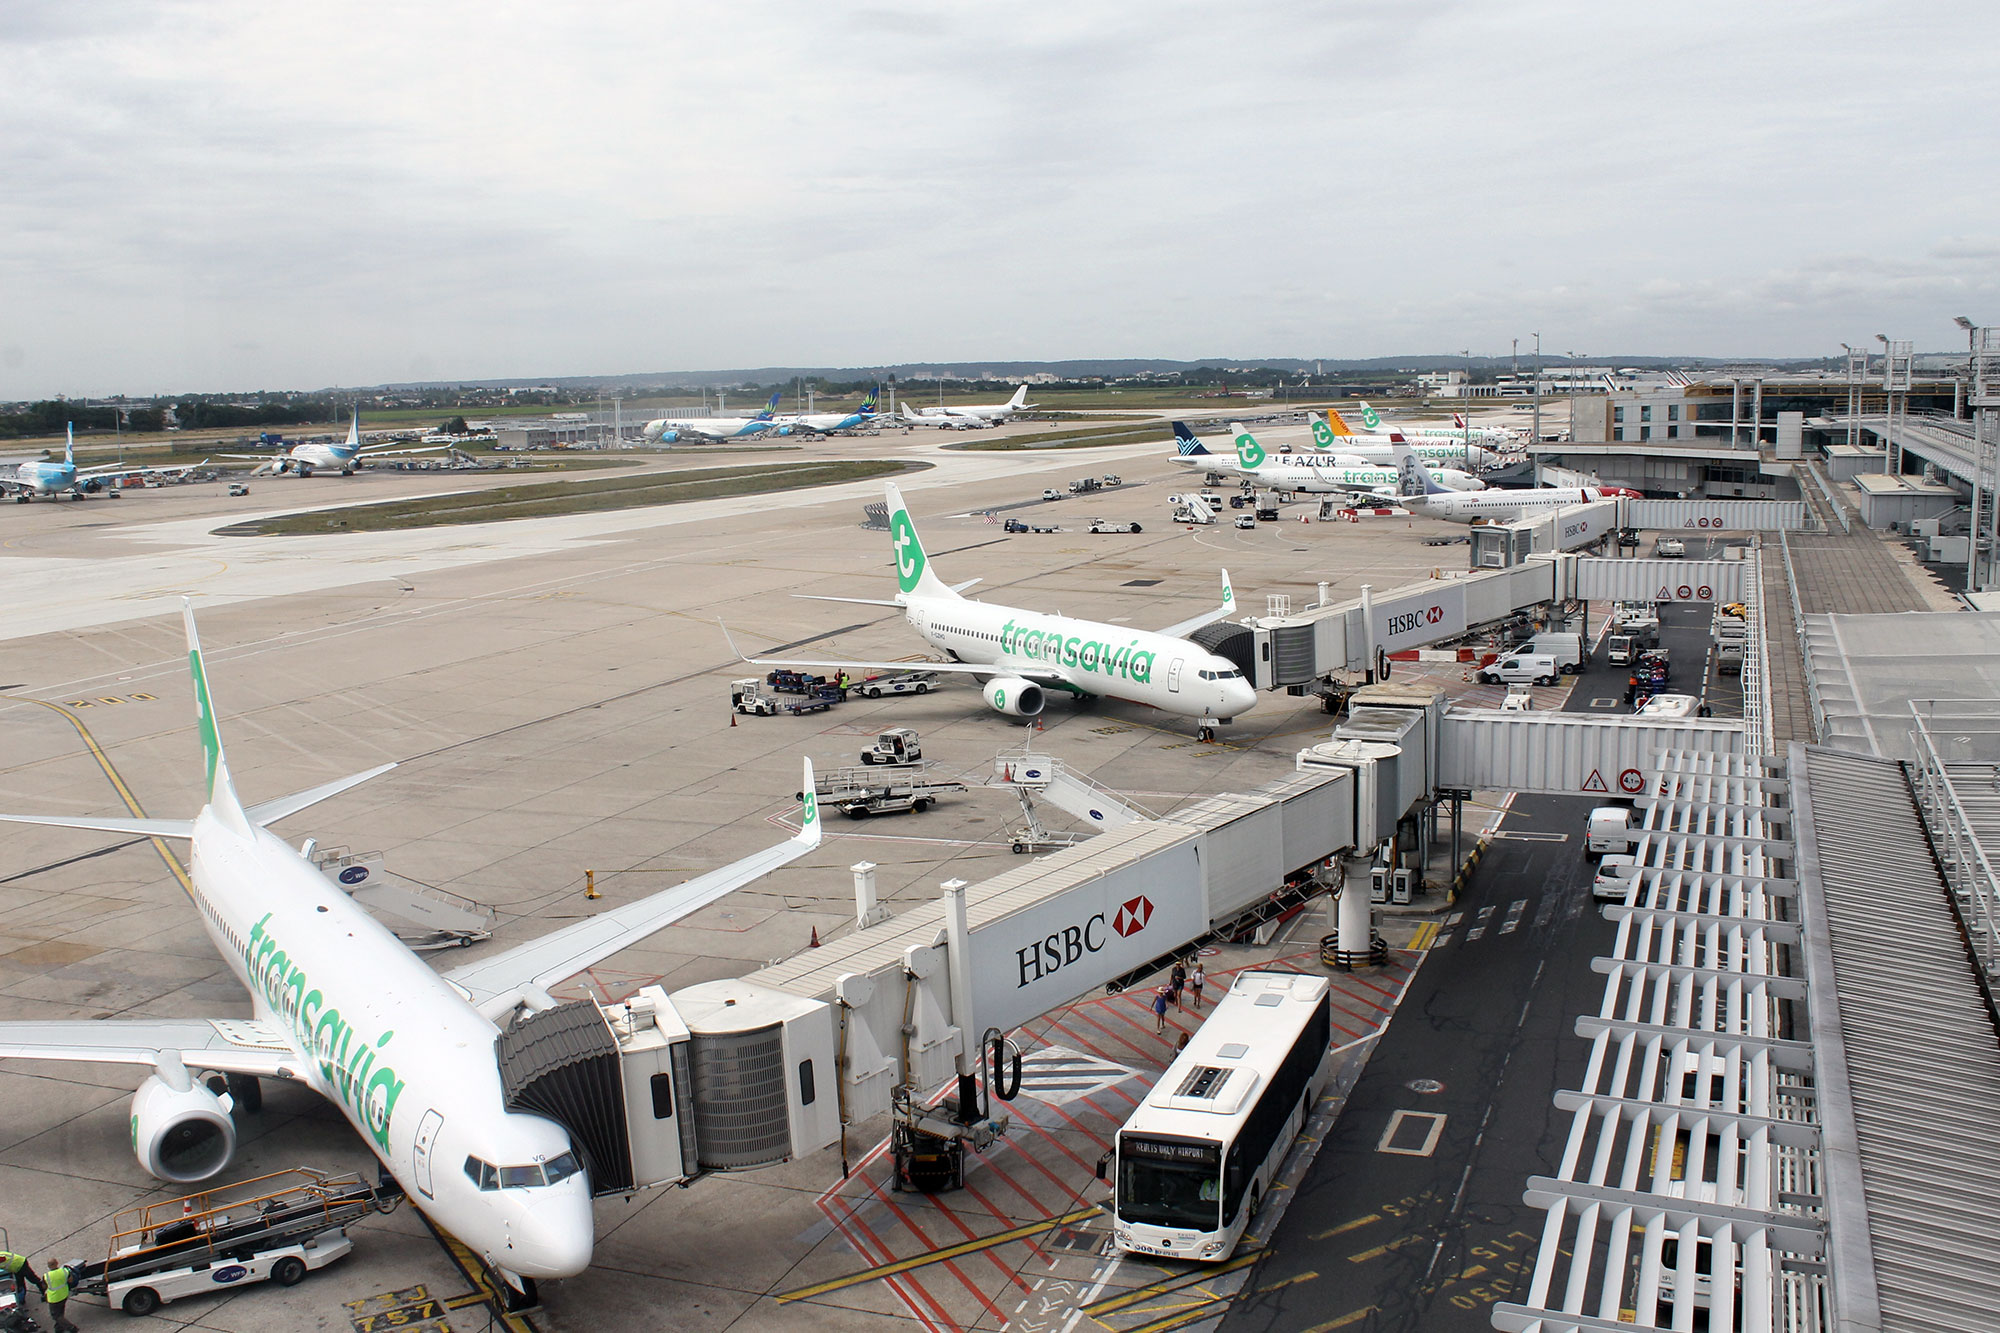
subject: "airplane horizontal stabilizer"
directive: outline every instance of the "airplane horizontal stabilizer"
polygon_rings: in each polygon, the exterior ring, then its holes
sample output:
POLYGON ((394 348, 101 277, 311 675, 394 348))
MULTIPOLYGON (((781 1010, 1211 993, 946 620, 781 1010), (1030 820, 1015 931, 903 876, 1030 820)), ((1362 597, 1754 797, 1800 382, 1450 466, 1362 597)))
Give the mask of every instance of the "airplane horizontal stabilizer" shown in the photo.
POLYGON ((903 603, 890 599, 843 597, 828 595, 793 594, 796 598, 889 607, 901 609, 903 603))
POLYGON ((192 837, 194 821, 144 818, 92 818, 80 817, 0 814, 0 821, 102 832, 122 833, 148 837, 169 837, 187 839, 192 837))
POLYGON ((246 816, 252 824, 260 827, 268 825, 338 794, 397 767, 396 762, 386 764, 296 793, 252 806, 246 810, 246 816))

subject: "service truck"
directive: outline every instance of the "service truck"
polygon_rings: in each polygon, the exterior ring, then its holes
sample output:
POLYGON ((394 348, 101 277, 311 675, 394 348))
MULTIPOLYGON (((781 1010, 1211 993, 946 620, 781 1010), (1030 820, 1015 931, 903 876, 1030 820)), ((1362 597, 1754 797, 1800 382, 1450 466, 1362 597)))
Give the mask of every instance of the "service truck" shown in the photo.
POLYGON ((1634 833, 1630 823, 1631 810, 1618 806, 1604 806, 1591 809, 1587 827, 1586 851, 1590 855, 1600 857, 1609 854, 1631 854, 1634 843, 1634 833))

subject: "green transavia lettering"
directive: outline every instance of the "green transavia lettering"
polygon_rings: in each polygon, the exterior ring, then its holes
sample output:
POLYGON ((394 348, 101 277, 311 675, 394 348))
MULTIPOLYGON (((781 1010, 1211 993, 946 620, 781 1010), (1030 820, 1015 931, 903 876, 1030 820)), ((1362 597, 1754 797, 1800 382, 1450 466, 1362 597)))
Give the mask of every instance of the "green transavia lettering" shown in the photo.
POLYGON ((1027 628, 1010 619, 1002 628, 999 639, 1002 651, 1028 658, 1077 669, 1110 678, 1130 680, 1142 684, 1149 683, 1156 652, 1137 648, 1138 638, 1123 646, 1073 636, 1068 636, 1027 628))
POLYGON ((289 1026, 301 1048, 316 1059, 319 1070, 336 1097, 353 1110, 377 1145, 387 1152, 389 1126, 404 1084, 391 1066, 376 1063, 395 1035, 391 1029, 370 1041, 342 1017, 337 1009, 324 1008, 324 997, 268 931, 269 912, 252 929, 243 954, 252 986, 289 1026))

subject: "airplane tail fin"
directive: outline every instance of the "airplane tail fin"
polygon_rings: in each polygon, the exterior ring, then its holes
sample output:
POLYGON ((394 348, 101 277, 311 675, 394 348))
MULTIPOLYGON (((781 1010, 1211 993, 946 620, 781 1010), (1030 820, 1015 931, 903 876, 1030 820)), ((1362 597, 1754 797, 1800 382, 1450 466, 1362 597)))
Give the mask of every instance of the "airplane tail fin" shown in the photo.
POLYGON ((1211 453, 1204 447, 1185 422, 1176 421, 1171 424, 1176 442, 1178 454, 1183 457, 1200 456, 1207 456, 1211 453))
POLYGON ((922 419, 906 400, 898 405, 903 419, 912 422, 918 422, 922 419))
POLYGON ((1346 436, 1356 434, 1337 410, 1329 407, 1326 413, 1327 423, 1333 435, 1338 436, 1346 436))
POLYGON ((230 777, 221 740, 191 602, 183 598, 183 612, 190 668, 195 693, 198 731, 205 758, 207 803, 219 817, 242 833, 249 834, 251 823, 239 800, 230 777))
POLYGON ((1316 450, 1325 451, 1333 448, 1341 433, 1335 430, 1331 424, 1335 414, 1329 409, 1326 413, 1316 416, 1308 414, 1308 419, 1311 428, 1313 445, 1316 450))
POLYGON ((894 483, 885 483, 892 551, 900 591, 905 597, 956 598, 960 595, 939 578, 931 567, 899 489, 894 483))
POLYGON ((1446 493, 1447 489, 1438 485, 1410 446, 1399 439, 1393 447, 1394 462, 1398 475, 1397 494, 1399 498, 1410 499, 1446 493))
POLYGON ((359 450, 361 442, 359 434, 358 423, 359 408, 357 401, 353 409, 349 431, 346 438, 344 449, 349 452, 355 452, 359 450))
POLYGON ((1467 420, 1463 413, 1454 413, 1452 418, 1454 427, 1463 428, 1467 426, 1467 420))
POLYGON ((809 849, 817 847, 821 842, 822 828, 816 794, 816 786, 813 768, 810 758, 806 756, 803 760, 802 780, 803 784, 800 792, 801 810, 801 828, 790 841, 809 849))
POLYGON ((73 467, 74 463, 73 446, 73 423, 66 423, 65 463, 73 467))
POLYGON ((1019 409, 1024 405, 1028 389, 1025 383, 1018 387, 1006 406, 1010 409, 1019 409))
POLYGON ((872 386, 858 408, 858 414, 865 416, 875 415, 877 408, 878 390, 872 386))
POLYGON ((1382 427, 1382 419, 1376 411, 1364 400, 1357 400, 1361 410, 1363 424, 1366 430, 1372 432, 1379 431, 1382 427))
POLYGON ((1268 454, 1241 422, 1231 422, 1231 428, 1239 464, 1246 470, 1254 470, 1267 460, 1268 454))
POLYGON ((773 417, 782 399, 782 388, 772 394, 765 407, 754 419, 759 420, 768 420, 773 417))

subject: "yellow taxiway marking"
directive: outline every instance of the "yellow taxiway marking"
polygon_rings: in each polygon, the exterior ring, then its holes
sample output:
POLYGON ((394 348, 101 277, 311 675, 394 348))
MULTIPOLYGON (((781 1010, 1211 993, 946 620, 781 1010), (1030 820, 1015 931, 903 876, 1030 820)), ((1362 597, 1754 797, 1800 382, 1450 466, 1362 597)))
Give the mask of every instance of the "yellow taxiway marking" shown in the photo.
POLYGON ((1380 1246, 1348 1256, 1349 1263, 1363 1263, 1386 1254, 1395 1249, 1417 1242, 1423 1238, 1413 1234, 1404 1236, 1380 1246))
POLYGON ((1410 951, 1426 951, 1433 945, 1440 931, 1439 923, 1426 922, 1420 924, 1409 946, 1410 951))
POLYGON ((435 1224, 428 1216, 418 1209, 418 1216, 440 1243, 461 1273, 471 1284, 475 1291, 468 1297, 455 1297, 448 1302, 449 1308, 465 1308, 476 1301, 487 1306, 490 1317, 510 1333, 539 1333, 524 1315, 506 1310, 506 1293, 471 1252, 454 1237, 435 1224))
MULTIPOLYGON (((73 727, 97 762, 130 814, 136 818, 147 818, 146 813, 105 752, 76 714, 65 706, 23 696, 0 696, 43 707, 64 717, 73 727)), ((194 898, 194 889, 186 869, 161 837, 149 838, 162 860, 190 898, 194 898)))
POLYGON ((1286 1287, 1313 1280, 1320 1276, 1315 1272, 1304 1272, 1274 1282, 1259 1288, 1259 1293, 1266 1293, 1280 1290, 1286 1287))
POLYGON ((991 1235, 973 1239, 777 1295, 775 1299, 780 1303, 789 1303, 867 1282, 897 1275, 904 1272, 1004 1245, 1099 1215, 1101 1210, 1093 1206, 991 1235))
POLYGON ((1377 1306, 1359 1309, 1308 1329, 1303 1333, 1325 1333, 1354 1324, 1377 1312, 1377 1306))

